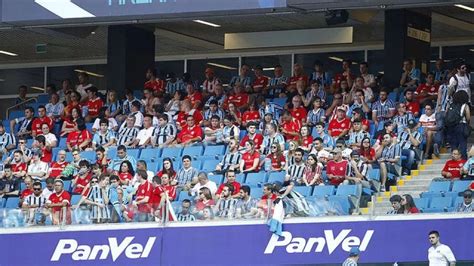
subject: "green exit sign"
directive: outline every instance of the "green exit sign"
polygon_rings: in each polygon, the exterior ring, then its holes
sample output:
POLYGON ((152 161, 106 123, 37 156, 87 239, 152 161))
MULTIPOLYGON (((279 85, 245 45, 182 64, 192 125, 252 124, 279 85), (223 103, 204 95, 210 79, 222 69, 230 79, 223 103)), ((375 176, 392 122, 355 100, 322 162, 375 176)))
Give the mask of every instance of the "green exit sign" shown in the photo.
POLYGON ((47 53, 47 44, 36 44, 36 53, 38 54, 47 53))

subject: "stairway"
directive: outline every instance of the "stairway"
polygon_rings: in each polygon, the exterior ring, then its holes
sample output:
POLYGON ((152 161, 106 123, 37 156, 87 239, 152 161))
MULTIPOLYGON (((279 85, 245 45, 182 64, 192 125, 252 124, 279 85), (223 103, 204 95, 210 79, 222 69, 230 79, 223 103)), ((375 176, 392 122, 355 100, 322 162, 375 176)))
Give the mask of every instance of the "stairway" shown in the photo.
POLYGON ((411 171, 411 175, 401 177, 398 181, 396 186, 392 186, 389 191, 380 193, 376 196, 374 201, 368 203, 368 208, 360 210, 362 214, 369 214, 373 206, 373 215, 385 215, 391 208, 391 204, 389 200, 392 195, 397 195, 409 194, 414 198, 419 198, 421 193, 427 191, 432 180, 435 178, 441 177, 441 170, 443 169, 445 162, 452 156, 448 153, 441 154, 439 159, 425 160, 423 164, 419 166, 419 169, 411 171))

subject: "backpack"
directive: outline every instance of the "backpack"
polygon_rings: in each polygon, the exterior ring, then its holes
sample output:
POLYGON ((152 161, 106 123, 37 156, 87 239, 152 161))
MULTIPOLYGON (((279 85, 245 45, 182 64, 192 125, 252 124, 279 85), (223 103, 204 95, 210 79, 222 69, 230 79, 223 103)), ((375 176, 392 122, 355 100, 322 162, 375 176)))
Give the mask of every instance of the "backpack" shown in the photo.
POLYGON ((458 104, 452 104, 448 109, 446 112, 446 115, 444 120, 445 126, 445 128, 450 128, 454 127, 460 123, 462 119, 461 111, 462 105, 458 104))

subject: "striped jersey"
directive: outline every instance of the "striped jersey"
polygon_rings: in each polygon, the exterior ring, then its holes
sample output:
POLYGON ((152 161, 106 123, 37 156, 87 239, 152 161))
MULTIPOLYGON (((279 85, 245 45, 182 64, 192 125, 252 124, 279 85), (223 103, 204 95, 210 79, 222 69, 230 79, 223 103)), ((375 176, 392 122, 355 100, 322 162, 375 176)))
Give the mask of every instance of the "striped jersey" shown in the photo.
POLYGON ((394 159, 397 157, 401 157, 401 148, 399 144, 392 144, 392 145, 384 147, 383 152, 382 150, 381 158, 388 159, 394 159))
MULTIPOLYGON (((361 175, 365 177, 365 179, 367 179, 368 169, 369 169, 367 163, 366 163, 361 160, 360 159, 357 163, 357 168, 361 175)), ((348 176, 353 177, 357 176, 356 175, 351 163, 348 163, 348 171, 347 169, 348 176)))
POLYGON ((25 198, 24 203, 25 205, 25 202, 27 206, 37 205, 38 207, 36 210, 38 211, 44 208, 45 204, 48 199, 41 195, 40 196, 36 196, 33 194, 31 194, 25 198))
POLYGON ((252 80, 250 76, 243 77, 241 76, 234 76, 229 83, 229 87, 232 88, 233 88, 235 84, 239 82, 243 87, 250 86, 252 85, 252 80))
POLYGON ((264 149, 263 154, 267 155, 271 150, 270 148, 272 144, 276 144, 280 145, 285 144, 284 136, 279 133, 276 133, 273 137, 268 135, 265 136, 263 142, 261 146, 265 148, 264 149))
POLYGON ((237 126, 233 125, 229 127, 227 126, 226 125, 223 129, 223 133, 222 131, 223 137, 225 139, 229 138, 232 139, 236 139, 238 140, 240 136, 240 130, 237 126))
POLYGON ((46 112, 47 116, 59 116, 63 113, 64 107, 63 103, 59 102, 53 105, 52 103, 50 103, 46 104, 45 109, 46 107, 46 112))
POLYGON ((386 100, 386 101, 382 103, 380 100, 376 101, 372 106, 372 112, 375 112, 375 114, 379 121, 383 121, 386 119, 383 117, 387 117, 390 113, 390 111, 395 109, 395 104, 389 99, 386 100))
POLYGON ((210 94, 214 93, 214 91, 215 87, 219 84, 221 84, 221 82, 217 77, 213 77, 215 78, 211 80, 206 79, 202 84, 202 91, 210 94))
POLYGON ((89 193, 87 197, 90 201, 101 204, 102 204, 106 205, 104 207, 100 207, 95 205, 92 205, 91 215, 91 219, 95 219, 106 220, 110 219, 110 215, 108 207, 105 203, 105 194, 107 193, 107 189, 103 189, 96 185, 90 189, 89 193))
POLYGON ((360 144, 365 137, 371 138, 369 133, 362 130, 358 132, 353 132, 349 133, 349 139, 347 142, 348 145, 356 144, 360 144))
POLYGON ((403 132, 407 125, 409 120, 414 119, 414 115, 410 112, 407 112, 403 115, 401 115, 397 114, 397 115, 393 117, 392 122, 393 120, 393 124, 396 128, 396 132, 403 132))
POLYGON ((222 106, 224 102, 226 97, 223 96, 225 95, 223 95, 219 97, 212 95, 214 96, 212 96, 206 101, 205 106, 207 109, 209 106, 211 101, 216 100, 218 102, 218 106, 220 107, 222 106))
POLYGON ((133 141, 137 136, 139 131, 139 129, 135 127, 131 128, 125 127, 119 130, 118 137, 117 145, 125 145, 125 143, 133 141))
POLYGON ((286 174, 290 176, 290 181, 294 182, 295 183, 300 180, 301 180, 305 171, 305 164, 303 163, 299 164, 294 164, 288 167, 286 174))
POLYGON ((287 86, 288 82, 288 78, 284 76, 279 76, 281 77, 274 77, 270 79, 268 84, 270 89, 269 92, 269 94, 273 96, 277 96, 281 93, 285 91, 285 87, 287 86))
POLYGON ((233 152, 235 153, 228 153, 225 155, 220 163, 221 167, 222 170, 226 170, 232 165, 240 164, 240 161, 242 157, 242 154, 238 152, 233 152))
POLYGON ((221 110, 223 109, 217 108, 216 112, 213 112, 209 109, 204 112, 204 120, 209 120, 213 117, 212 116, 216 115, 221 119, 219 120, 223 120, 224 116, 224 111, 221 110))
POLYGON ((271 114, 273 115, 273 119, 278 120, 283 110, 283 109, 280 105, 273 103, 267 103, 265 107, 260 107, 258 111, 261 119, 262 117, 262 120, 265 116, 265 114, 271 114))
POLYGON ((157 145, 161 145, 163 144, 170 139, 175 139, 177 134, 177 130, 175 125, 171 123, 167 123, 164 127, 155 127, 155 128, 152 134, 152 143, 156 144, 157 145))
MULTIPOLYGON (((401 131, 403 132, 399 132, 397 137, 398 143, 398 144, 402 150, 405 149, 411 149, 415 148, 411 142, 409 138, 409 134, 405 131, 401 131)), ((422 140, 422 135, 417 131, 413 131, 412 134, 414 138, 421 142, 422 140)))
POLYGON ((437 103, 437 104, 441 105, 436 107, 441 109, 439 110, 441 111, 445 111, 449 108, 448 107, 452 100, 452 96, 450 95, 448 95, 448 86, 444 84, 439 87, 438 93, 441 94, 441 99, 440 103, 437 103))
POLYGON ((94 134, 92 142, 96 145, 103 145, 108 143, 112 140, 116 139, 116 133, 110 130, 107 130, 105 134, 103 134, 99 131, 94 134))
POLYGON ((224 218, 232 218, 234 215, 237 201, 238 200, 231 197, 227 198, 229 199, 225 199, 221 198, 217 203, 217 211, 216 216, 224 218))
POLYGON ((9 133, 4 132, 1 136, 0 134, 0 149, 3 149, 10 145, 16 145, 16 141, 13 135, 9 133))
POLYGON ((33 118, 29 120, 25 118, 27 117, 22 117, 20 118, 16 118, 15 120, 18 125, 19 123, 18 132, 20 132, 31 131, 33 118))
POLYGON ((175 80, 177 81, 173 83, 169 81, 166 83, 166 87, 165 89, 166 93, 171 94, 169 95, 174 95, 176 91, 184 91, 185 85, 182 80, 178 79, 179 80, 175 80))
POLYGON ((187 168, 189 169, 182 168, 178 171, 176 179, 179 186, 183 186, 187 184, 187 183, 191 183, 194 177, 197 177, 199 173, 199 171, 193 167, 187 168))
POLYGON ((323 108, 320 108, 316 110, 314 109, 310 110, 307 115, 307 123, 310 124, 315 125, 316 123, 323 122, 326 120, 325 111, 323 108))
POLYGON ((120 114, 123 107, 120 101, 118 99, 116 102, 110 103, 107 104, 107 109, 111 114, 118 110, 121 110, 117 113, 120 114))
POLYGON ((196 220, 195 216, 189 213, 185 214, 179 213, 177 215, 177 221, 185 222, 194 221, 196 220))

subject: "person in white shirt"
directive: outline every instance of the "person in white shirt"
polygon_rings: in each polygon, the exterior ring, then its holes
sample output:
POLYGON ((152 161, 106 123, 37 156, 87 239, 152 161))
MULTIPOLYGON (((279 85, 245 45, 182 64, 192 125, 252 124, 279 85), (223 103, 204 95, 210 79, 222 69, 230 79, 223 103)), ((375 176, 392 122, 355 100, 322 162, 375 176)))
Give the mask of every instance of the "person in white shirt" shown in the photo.
POLYGON ((40 160, 42 153, 40 150, 35 150, 32 152, 33 156, 30 165, 28 166, 27 175, 31 177, 34 180, 42 180, 46 178, 47 178, 48 168, 48 164, 40 160))
MULTIPOLYGON (((57 145, 57 138, 55 134, 51 133, 49 127, 47 123, 43 123, 41 126, 42 134, 45 138, 45 141, 46 145, 52 148, 56 147, 57 145)), ((34 147, 38 147, 39 145, 35 140, 34 147)))
POLYGON ((451 95, 456 92, 462 90, 467 92, 469 96, 471 95, 470 84, 470 76, 468 70, 467 64, 464 62, 462 62, 458 64, 457 68, 457 72, 454 76, 450 78, 448 88, 449 88, 451 93, 449 94, 451 95))
POLYGON ((60 103, 60 98, 58 94, 55 92, 51 94, 50 99, 50 103, 46 104, 45 109, 46 107, 46 115, 55 121, 59 121, 64 109, 64 105, 61 101, 60 103))
POLYGON ((201 188, 206 187, 210 190, 211 194, 211 195, 215 195, 215 194, 217 190, 217 186, 215 182, 209 180, 206 172, 200 172, 198 175, 198 183, 190 190, 190 194, 196 198, 196 200, 199 199, 199 192, 201 188))
POLYGON ((89 84, 89 78, 87 73, 84 73, 82 72, 78 74, 78 79, 79 83, 76 87, 76 91, 81 95, 81 102, 83 102, 83 103, 88 101, 88 96, 86 90, 87 89, 93 86, 90 82, 89 84))
MULTIPOLYGON (((135 122, 134 127, 138 128, 140 129, 143 125, 143 121, 144 117, 141 111, 141 105, 140 101, 136 100, 138 101, 133 101, 131 105, 131 111, 130 116, 134 116, 135 118, 135 122)), ((120 129, 127 127, 125 122, 121 125, 120 129)))
POLYGON ((152 144, 151 141, 155 128, 152 126, 153 116, 148 114, 146 114, 143 120, 143 124, 144 128, 139 131, 137 137, 132 145, 133 148, 137 147, 144 148, 147 146, 152 144))
POLYGON ((49 197, 54 191, 54 181, 55 179, 51 177, 48 177, 46 180, 46 186, 43 190, 41 195, 45 198, 48 199, 49 199, 49 197))
POLYGON ((430 266, 439 266, 443 265, 455 266, 456 260, 454 255, 449 246, 440 243, 439 239, 440 237, 438 231, 431 231, 429 234, 429 240, 432 246, 428 250, 428 258, 430 266))

